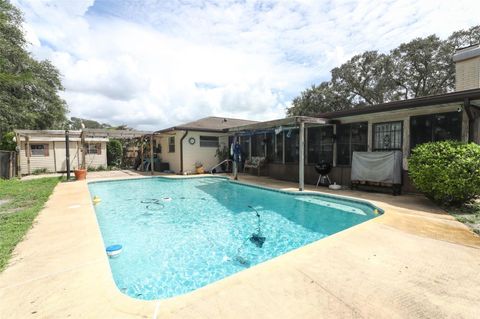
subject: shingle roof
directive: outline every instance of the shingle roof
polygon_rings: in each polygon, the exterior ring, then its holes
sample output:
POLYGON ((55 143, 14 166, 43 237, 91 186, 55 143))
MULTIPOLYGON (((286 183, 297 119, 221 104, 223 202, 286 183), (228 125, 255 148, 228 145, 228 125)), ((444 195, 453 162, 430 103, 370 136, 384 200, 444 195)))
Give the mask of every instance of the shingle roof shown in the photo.
POLYGON ((160 130, 155 133, 158 133, 176 130, 189 130, 211 132, 223 132, 230 128, 250 124, 257 123, 257 121, 246 120, 242 119, 219 117, 210 116, 194 121, 182 124, 165 129, 160 130))

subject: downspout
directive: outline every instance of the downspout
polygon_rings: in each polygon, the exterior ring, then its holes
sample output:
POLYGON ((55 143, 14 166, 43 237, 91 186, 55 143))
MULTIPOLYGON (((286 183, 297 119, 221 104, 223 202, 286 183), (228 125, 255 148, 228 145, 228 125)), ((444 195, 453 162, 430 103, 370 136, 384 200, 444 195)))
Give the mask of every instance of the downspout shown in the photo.
POLYGON ((180 143, 180 172, 183 174, 183 142, 187 135, 188 135, 189 131, 187 129, 182 137, 181 136, 180 143))

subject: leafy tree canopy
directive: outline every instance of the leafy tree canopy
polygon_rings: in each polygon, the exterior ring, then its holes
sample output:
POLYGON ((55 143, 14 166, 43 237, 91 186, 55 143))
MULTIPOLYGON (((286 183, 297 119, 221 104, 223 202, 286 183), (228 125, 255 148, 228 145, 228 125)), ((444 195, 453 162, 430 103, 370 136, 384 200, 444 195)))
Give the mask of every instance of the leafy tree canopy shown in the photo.
POLYGON ((59 97, 59 91, 63 89, 60 78, 60 72, 48 61, 36 61, 26 49, 27 43, 22 28, 23 17, 20 11, 6 0, 0 0, 0 136, 4 132, 11 131, 16 128, 21 129, 52 129, 64 127, 66 119, 67 106, 64 100, 59 97))
POLYGON ((417 38, 407 43, 403 43, 386 54, 375 51, 367 51, 353 57, 342 65, 331 70, 331 80, 317 85, 313 85, 305 90, 297 97, 293 99, 292 106, 286 110, 288 116, 302 115, 311 116, 326 112, 334 111, 356 107, 449 92, 454 91, 455 75, 455 68, 452 57, 456 49, 480 43, 480 24, 465 30, 456 31, 443 41, 434 34, 424 38, 417 38))

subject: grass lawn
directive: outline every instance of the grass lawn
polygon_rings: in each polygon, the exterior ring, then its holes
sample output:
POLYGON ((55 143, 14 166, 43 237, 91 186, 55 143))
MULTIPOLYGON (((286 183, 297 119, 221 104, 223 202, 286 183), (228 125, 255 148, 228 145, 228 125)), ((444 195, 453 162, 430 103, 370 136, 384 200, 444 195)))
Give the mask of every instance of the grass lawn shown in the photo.
POLYGON ((452 215, 459 221, 465 224, 471 228, 476 233, 480 236, 480 201, 477 200, 475 203, 469 204, 463 206, 459 208, 451 207, 447 208, 447 211, 452 215))
POLYGON ((33 221, 44 205, 54 188, 61 179, 57 177, 49 177, 24 181, 16 180, 4 180, 0 179, 0 273, 5 268, 13 250, 17 244, 21 241, 26 232, 30 229, 33 221))

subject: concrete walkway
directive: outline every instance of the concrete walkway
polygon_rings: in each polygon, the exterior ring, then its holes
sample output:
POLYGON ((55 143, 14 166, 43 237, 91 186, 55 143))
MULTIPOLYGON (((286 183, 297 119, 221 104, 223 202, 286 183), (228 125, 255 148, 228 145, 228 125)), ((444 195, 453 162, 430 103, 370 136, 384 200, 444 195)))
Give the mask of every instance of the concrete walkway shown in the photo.
MULTIPOLYGON (((420 196, 411 195, 394 197, 390 195, 343 191, 338 194, 367 199, 386 211, 385 215, 306 246, 185 295, 161 301, 142 301, 133 299, 120 293, 113 282, 86 182, 71 182, 58 185, 43 211, 39 215, 34 226, 16 249, 11 263, 0 276, 0 318, 333 318, 480 318, 480 238, 420 196)), ((249 176, 241 176, 242 181, 295 190, 296 184, 249 176)), ((114 178, 138 175, 134 172, 90 173, 89 178, 114 178)))

